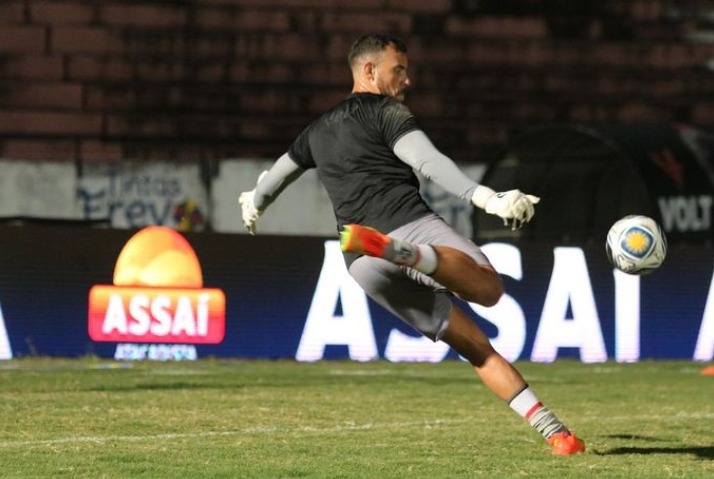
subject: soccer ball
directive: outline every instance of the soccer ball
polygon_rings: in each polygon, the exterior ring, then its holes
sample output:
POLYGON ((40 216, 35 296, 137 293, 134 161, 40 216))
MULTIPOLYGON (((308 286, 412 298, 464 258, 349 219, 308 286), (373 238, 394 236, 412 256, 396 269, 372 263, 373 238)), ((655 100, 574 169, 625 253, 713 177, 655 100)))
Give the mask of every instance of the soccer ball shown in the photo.
POLYGON ((627 274, 640 275, 648 274, 660 266, 666 257, 667 249, 667 243, 666 236, 657 222, 651 218, 643 215, 628 215, 615 222, 611 227, 607 235, 606 246, 607 257, 614 267, 627 274))

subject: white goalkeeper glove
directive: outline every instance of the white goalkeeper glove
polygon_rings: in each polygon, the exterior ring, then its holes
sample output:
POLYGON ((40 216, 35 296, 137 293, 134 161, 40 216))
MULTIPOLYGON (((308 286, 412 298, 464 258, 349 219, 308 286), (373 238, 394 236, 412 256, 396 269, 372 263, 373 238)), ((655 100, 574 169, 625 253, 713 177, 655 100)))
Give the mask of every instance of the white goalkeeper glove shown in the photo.
POLYGON ((531 220, 535 213, 534 205, 540 201, 539 197, 522 193, 521 191, 516 189, 497 193, 493 190, 487 187, 480 185, 475 190, 472 197, 472 203, 476 206, 483 209, 488 213, 498 216, 504 220, 504 226, 510 226, 512 230, 518 229, 531 220))
MULTIPOLYGON (((254 202, 255 188, 253 190, 241 193, 239 197, 239 202, 242 208, 242 218, 245 226, 251 235, 255 235, 257 230, 257 221, 262 214, 263 211, 257 209, 254 202)), ((256 187, 268 172, 267 170, 261 173, 257 180, 256 187)))

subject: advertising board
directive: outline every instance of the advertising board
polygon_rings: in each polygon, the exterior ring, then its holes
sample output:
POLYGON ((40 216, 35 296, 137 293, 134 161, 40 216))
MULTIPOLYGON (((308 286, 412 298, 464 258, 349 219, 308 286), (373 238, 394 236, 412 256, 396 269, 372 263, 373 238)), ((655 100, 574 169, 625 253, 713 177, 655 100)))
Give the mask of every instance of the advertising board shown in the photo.
MULTIPOLYGON (((87 355, 121 359, 194 359, 203 357, 282 358, 310 361, 333 359, 411 361, 440 361, 459 357, 445 345, 424 339, 367 298, 346 272, 336 238, 198 233, 182 234, 200 262, 202 283, 224 295, 224 329, 207 341, 195 340, 199 323, 170 323, 179 336, 162 335, 161 314, 167 314, 175 321, 177 301, 168 300, 151 313, 152 295, 138 301, 131 315, 124 293, 133 286, 116 281, 116 267, 123 250, 138 231, 88 228, 76 226, 34 226, 0 226, 4 247, 0 249, 0 350, 3 358, 37 355, 73 357, 87 355), (93 329, 92 313, 104 320, 109 309, 96 308, 92 292, 96 288, 117 288, 124 316, 113 316, 104 336, 93 329), (142 333, 120 337, 115 334, 130 331, 142 333)), ((638 277, 615 272, 606 260, 602 243, 564 244, 541 242, 518 244, 495 242, 482 246, 504 278, 506 293, 496 306, 489 308, 460 303, 485 330, 498 350, 510 360, 550 361, 572 357, 586 362, 673 359, 711 360, 714 355, 714 292, 712 282, 714 251, 710 246, 673 246, 663 267, 648 276, 638 277)), ((199 303, 191 303, 192 319, 199 318, 199 303)), ((179 288, 178 284, 140 287, 179 288)))

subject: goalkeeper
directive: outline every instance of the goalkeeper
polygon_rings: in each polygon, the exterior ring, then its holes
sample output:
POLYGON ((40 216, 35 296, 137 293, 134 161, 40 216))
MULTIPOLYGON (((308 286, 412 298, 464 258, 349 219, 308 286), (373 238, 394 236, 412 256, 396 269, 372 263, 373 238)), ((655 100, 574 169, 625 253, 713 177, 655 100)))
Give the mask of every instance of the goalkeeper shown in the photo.
POLYGON ((493 348, 484 332, 450 300, 450 295, 485 306, 495 306, 503 292, 501 279, 478 246, 458 233, 428 207, 420 195, 415 169, 451 193, 500 218, 514 230, 531 221, 538 198, 513 190, 499 193, 468 178, 451 160, 436 149, 403 102, 406 91, 410 85, 406 47, 399 39, 384 35, 365 35, 356 40, 347 56, 354 80, 352 94, 308 126, 270 169, 261 175, 254 190, 242 193, 240 199, 244 224, 250 233, 255 235, 258 218, 278 195, 307 169, 315 168, 333 204, 348 271, 372 299, 433 341, 442 340, 469 361, 485 385, 544 436, 554 454, 567 455, 585 451, 585 445, 540 401, 519 372, 493 348))

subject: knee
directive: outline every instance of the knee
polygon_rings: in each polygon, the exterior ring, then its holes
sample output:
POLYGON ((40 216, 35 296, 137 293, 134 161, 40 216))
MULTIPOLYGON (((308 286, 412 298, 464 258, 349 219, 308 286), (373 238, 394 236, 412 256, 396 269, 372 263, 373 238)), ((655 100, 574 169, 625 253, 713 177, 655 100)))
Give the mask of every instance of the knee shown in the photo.
POLYGON ((477 275, 465 282, 461 282, 458 287, 452 290, 457 296, 466 301, 473 302, 486 307, 490 307, 496 305, 503 294, 503 286, 499 275, 494 271, 481 269, 477 275))
POLYGON ((483 299, 481 301, 482 306, 490 307, 496 305, 500 299, 503 294, 503 289, 501 285, 499 285, 491 288, 487 288, 483 295, 483 299))
POLYGON ((484 306, 489 307, 496 305, 504 293, 503 285, 499 275, 494 274, 492 279, 486 282, 483 287, 480 300, 480 304, 484 306))

